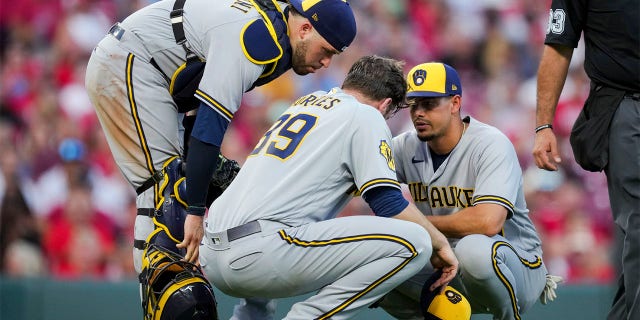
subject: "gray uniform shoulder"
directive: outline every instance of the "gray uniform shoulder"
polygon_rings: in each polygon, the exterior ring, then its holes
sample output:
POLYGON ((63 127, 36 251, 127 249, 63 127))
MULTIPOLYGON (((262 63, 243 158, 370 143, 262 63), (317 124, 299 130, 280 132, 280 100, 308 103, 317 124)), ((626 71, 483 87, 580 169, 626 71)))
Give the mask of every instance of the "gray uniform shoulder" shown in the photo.
POLYGON ((469 126, 466 132, 467 138, 470 139, 470 145, 481 150, 489 148, 493 149, 512 150, 515 152, 513 145, 507 136, 502 131, 495 127, 479 121, 470 117, 470 121, 469 126))

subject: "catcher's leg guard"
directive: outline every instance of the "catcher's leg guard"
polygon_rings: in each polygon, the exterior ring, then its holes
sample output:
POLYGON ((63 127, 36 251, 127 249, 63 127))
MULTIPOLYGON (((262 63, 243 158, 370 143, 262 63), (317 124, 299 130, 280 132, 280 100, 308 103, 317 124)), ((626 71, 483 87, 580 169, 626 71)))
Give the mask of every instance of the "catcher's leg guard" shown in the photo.
POLYGON ((182 159, 177 156, 168 160, 162 169, 164 174, 159 187, 160 199, 156 205, 155 216, 153 219, 155 228, 147 240, 147 244, 155 244, 183 256, 186 254, 186 249, 179 249, 175 246, 184 240, 184 223, 187 215, 186 190, 186 186, 182 159))

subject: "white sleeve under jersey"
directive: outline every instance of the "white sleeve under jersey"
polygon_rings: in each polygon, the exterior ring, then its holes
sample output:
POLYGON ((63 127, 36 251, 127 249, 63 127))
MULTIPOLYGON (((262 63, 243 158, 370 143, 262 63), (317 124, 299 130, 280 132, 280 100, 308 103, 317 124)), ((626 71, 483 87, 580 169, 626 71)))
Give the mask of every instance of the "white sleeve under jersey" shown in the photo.
POLYGON ((467 207, 483 203, 493 203, 501 205, 508 210, 508 218, 503 231, 505 237, 520 244, 524 248, 534 248, 540 245, 540 240, 529 217, 523 191, 522 173, 514 147, 506 136, 496 128, 470 118, 469 126, 459 142, 438 169, 434 171, 433 164, 427 143, 419 140, 415 131, 406 132, 393 139, 393 147, 399 181, 407 184, 414 203, 425 215, 449 215, 467 207))
POLYGON ((328 92, 318 91, 300 98, 288 108, 265 134, 248 158, 238 175, 223 195, 215 201, 209 211, 208 230, 213 233, 254 220, 263 219, 275 220, 293 226, 334 218, 354 195, 361 194, 376 186, 390 186, 399 188, 391 148, 391 132, 379 111, 334 88, 328 92))

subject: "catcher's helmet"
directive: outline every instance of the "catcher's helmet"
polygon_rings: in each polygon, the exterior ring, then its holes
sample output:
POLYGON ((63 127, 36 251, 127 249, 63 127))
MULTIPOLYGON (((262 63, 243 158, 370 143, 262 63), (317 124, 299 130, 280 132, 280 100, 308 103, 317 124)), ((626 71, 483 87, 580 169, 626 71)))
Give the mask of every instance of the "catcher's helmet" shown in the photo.
POLYGON ((142 304, 145 320, 185 320, 189 319, 205 320, 218 319, 217 312, 217 305, 212 287, 202 273, 199 267, 189 262, 179 261, 182 257, 162 247, 155 245, 149 245, 143 259, 143 269, 140 275, 140 281, 142 285, 142 304))
POLYGON ((433 291, 429 290, 430 285, 440 277, 440 272, 436 272, 423 286, 420 303, 425 320, 469 320, 471 316, 471 306, 467 299, 459 292, 451 286, 446 286, 443 292, 440 294, 440 288, 438 288, 433 291))

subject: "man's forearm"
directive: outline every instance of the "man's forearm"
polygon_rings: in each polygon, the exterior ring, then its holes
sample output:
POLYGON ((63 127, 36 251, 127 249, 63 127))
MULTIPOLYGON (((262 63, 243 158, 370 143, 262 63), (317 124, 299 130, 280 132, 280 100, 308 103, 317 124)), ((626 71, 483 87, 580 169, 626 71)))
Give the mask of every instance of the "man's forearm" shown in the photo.
POLYGON ((450 238, 460 238, 472 234, 483 234, 488 236, 492 236, 500 233, 508 216, 508 212, 506 208, 500 205, 491 203, 482 203, 475 206, 470 206, 450 215, 434 216, 430 215, 426 217, 432 224, 446 236, 450 238))
POLYGON ((536 126, 553 123, 556 107, 566 79, 573 51, 572 47, 545 45, 537 75, 537 95, 536 118, 536 126))
POLYGON ((438 250, 448 245, 448 242, 444 234, 437 229, 413 204, 409 204, 403 211, 392 217, 394 218, 412 222, 416 223, 420 225, 427 230, 430 236, 434 250, 438 250))

